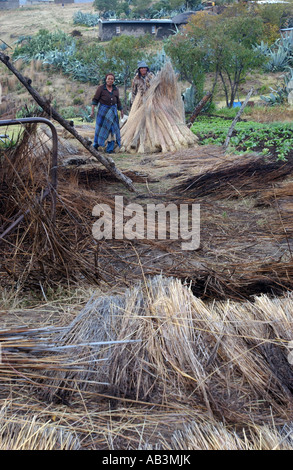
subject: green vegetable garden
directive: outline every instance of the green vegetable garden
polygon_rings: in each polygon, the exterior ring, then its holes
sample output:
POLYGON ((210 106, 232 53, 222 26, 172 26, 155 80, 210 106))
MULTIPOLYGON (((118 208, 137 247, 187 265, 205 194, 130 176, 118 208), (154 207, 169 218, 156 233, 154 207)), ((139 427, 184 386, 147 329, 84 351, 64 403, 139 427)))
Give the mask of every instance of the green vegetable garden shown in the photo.
MULTIPOLYGON (((289 156, 293 157, 293 124, 289 123, 271 123, 267 124, 250 121, 243 121, 237 123, 230 141, 231 151, 242 153, 254 151, 259 152, 265 156, 275 156, 280 160, 286 160, 289 156)), ((225 141, 228 131, 232 121, 218 117, 200 116, 192 126, 192 130, 199 138, 199 143, 202 145, 210 144, 223 145, 225 141)))

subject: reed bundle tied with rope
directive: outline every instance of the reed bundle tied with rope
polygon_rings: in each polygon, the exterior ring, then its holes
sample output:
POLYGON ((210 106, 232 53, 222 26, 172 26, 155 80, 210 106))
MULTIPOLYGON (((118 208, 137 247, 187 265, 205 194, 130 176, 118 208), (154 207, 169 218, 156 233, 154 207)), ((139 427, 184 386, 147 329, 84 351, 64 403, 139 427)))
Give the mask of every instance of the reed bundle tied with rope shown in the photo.
POLYGON ((151 82, 150 86, 143 96, 138 93, 132 106, 128 119, 121 130, 122 151, 132 153, 150 153, 174 151, 196 144, 197 138, 190 130, 185 123, 183 103, 176 76, 171 64, 167 63, 164 67, 151 82))

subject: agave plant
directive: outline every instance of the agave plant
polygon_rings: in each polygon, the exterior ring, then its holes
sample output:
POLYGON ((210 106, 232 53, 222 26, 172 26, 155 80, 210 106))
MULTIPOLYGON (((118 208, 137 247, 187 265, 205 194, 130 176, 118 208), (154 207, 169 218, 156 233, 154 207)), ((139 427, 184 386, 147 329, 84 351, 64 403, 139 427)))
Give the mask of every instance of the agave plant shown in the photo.
POLYGON ((269 54, 268 55, 268 60, 269 61, 264 64, 264 69, 267 71, 272 72, 281 71, 283 70, 289 65, 291 57, 290 53, 281 45, 280 45, 277 50, 270 50, 269 54))
POLYGON ((186 89, 184 93, 183 92, 184 104, 185 112, 190 113, 192 112, 195 106, 195 87, 196 86, 192 85, 190 87, 186 89))
POLYGON ((150 70, 151 68, 152 72, 156 73, 160 71, 166 63, 166 62, 170 60, 165 51, 163 47, 161 50, 157 52, 154 56, 149 58, 150 66, 150 70))
POLYGON ((75 13, 73 17, 73 23, 76 24, 83 25, 87 26, 92 27, 97 25, 100 19, 100 17, 98 14, 84 13, 81 11, 79 11, 75 13))
POLYGON ((93 118, 91 118, 91 106, 80 107, 76 115, 78 117, 80 117, 83 122, 92 122, 93 120, 93 118))
POLYGON ((262 40, 260 44, 255 45, 253 48, 256 53, 261 54, 266 58, 266 60, 263 66, 264 70, 268 72, 273 72, 282 71, 286 69, 293 61, 293 34, 284 38, 276 40, 274 44, 270 46, 262 40))
POLYGON ((253 46, 253 50, 256 52, 261 54, 267 56, 270 54, 270 48, 267 43, 266 43, 262 40, 260 44, 257 44, 253 46))

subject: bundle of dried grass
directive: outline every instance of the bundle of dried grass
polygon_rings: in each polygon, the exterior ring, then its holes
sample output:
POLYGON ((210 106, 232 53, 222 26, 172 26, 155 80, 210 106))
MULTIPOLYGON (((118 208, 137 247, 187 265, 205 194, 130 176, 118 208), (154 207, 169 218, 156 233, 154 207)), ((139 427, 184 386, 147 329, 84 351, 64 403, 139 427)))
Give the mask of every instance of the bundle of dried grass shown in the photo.
POLYGON ((57 427, 49 420, 46 422, 39 421, 38 416, 20 416, 17 414, 11 414, 4 405, 0 411, 0 450, 80 450, 80 443, 76 434, 67 430, 64 426, 57 427))
MULTIPOLYGON (((293 335, 292 309, 293 299, 290 293, 281 298, 257 297, 254 302, 221 302, 205 303, 193 295, 189 287, 176 280, 159 276, 147 280, 119 295, 99 295, 91 298, 70 324, 61 328, 38 329, 22 332, 16 329, 2 334, 3 363, 0 369, 0 377, 16 390, 34 395, 41 404, 43 398, 69 405, 66 423, 79 421, 77 413, 69 406, 79 404, 84 420, 84 404, 87 409, 87 426, 79 425, 81 432, 106 436, 107 416, 96 411, 97 399, 100 407, 109 399, 123 402, 123 413, 117 412, 117 429, 108 434, 109 446, 117 435, 123 440, 123 428, 127 436, 127 443, 133 448, 150 448, 154 442, 162 449, 280 449, 292 448, 291 425, 293 398, 292 366, 288 360, 289 342, 293 335), (134 436, 130 439, 129 432, 138 433, 138 444, 134 436), (29 359, 25 365, 25 355, 29 359)), ((96 438, 97 447, 102 439, 96 438)))
POLYGON ((243 428, 240 432, 225 426, 224 423, 219 422, 203 423, 192 422, 191 424, 185 425, 183 429, 175 432, 171 439, 171 446, 166 448, 174 450, 243 450, 292 450, 292 440, 290 437, 292 430, 289 426, 279 429, 267 426, 251 426, 247 429, 243 428))
POLYGON ((151 85, 144 95, 137 94, 130 112, 128 119, 121 129, 121 138, 122 144, 121 151, 132 153, 150 153, 175 151, 183 147, 187 147, 196 144, 197 138, 189 129, 185 123, 183 104, 175 73, 169 62, 165 66, 151 82, 151 85))
MULTIPOLYGON (((41 378, 33 381, 40 384, 40 392, 49 400, 70 400, 76 392, 99 393, 146 402, 172 405, 186 403, 213 419, 219 414, 229 422, 270 422, 273 413, 275 421, 283 422, 292 412, 293 394, 292 366, 287 359, 289 341, 293 335, 293 327, 290 312, 293 307, 292 295, 288 295, 281 300, 259 297, 255 303, 219 302, 207 304, 194 296, 190 289, 177 280, 158 276, 117 296, 104 296, 91 299, 73 322, 60 332, 52 330, 50 339, 34 346, 35 353, 41 353, 42 363, 50 363, 51 367, 43 366, 41 378)), ((34 366, 40 369, 41 363, 34 366)))
POLYGON ((39 289, 41 285, 56 285, 60 282, 74 282, 78 279, 89 279, 97 283, 97 275, 95 263, 95 246, 91 231, 92 226, 91 213, 92 209, 99 200, 99 196, 93 192, 80 189, 72 173, 70 178, 66 175, 59 174, 58 195, 50 184, 50 137, 46 137, 35 125, 25 125, 17 146, 2 151, 0 162, 0 229, 1 285, 27 286, 39 289), (56 207, 53 203, 53 196, 57 198, 56 207))
POLYGON ((229 197, 235 197, 237 189, 241 188, 241 196, 247 195, 252 196, 265 191, 271 185, 281 181, 292 173, 293 165, 291 159, 285 162, 276 160, 275 158, 268 159, 264 159, 262 155, 256 154, 252 154, 243 159, 239 156, 221 159, 211 166, 202 168, 194 175, 190 176, 190 169, 187 167, 186 175, 182 174, 180 183, 176 185, 169 191, 174 194, 182 194, 187 197, 191 197, 195 198, 210 195, 218 199, 223 199, 229 197))

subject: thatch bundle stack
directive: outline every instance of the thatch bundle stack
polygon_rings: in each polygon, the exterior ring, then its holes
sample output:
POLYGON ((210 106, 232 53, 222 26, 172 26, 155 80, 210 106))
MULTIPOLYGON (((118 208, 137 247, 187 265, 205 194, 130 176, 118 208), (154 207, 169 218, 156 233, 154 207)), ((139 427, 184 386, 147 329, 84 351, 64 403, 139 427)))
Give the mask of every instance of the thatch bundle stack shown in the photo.
MULTIPOLYGON (((291 314, 293 306, 292 293, 279 298, 259 297, 252 302, 204 302, 193 295, 190 289, 177 280, 159 276, 148 280, 118 295, 94 295, 66 327, 31 330, 2 331, 0 337, 2 343, 3 361, 0 367, 0 375, 7 380, 7 393, 11 393, 11 383, 20 386, 22 394, 29 394, 25 404, 34 397, 44 409, 44 428, 56 445, 60 436, 57 431, 53 436, 54 424, 47 419, 48 403, 44 398, 62 403, 61 413, 55 402, 58 427, 66 436, 68 446, 78 447, 80 442, 97 449, 109 444, 111 437, 119 436, 119 448, 145 448, 156 444, 162 449, 292 449, 292 366, 289 355, 293 331, 291 314), (123 405, 121 414, 121 406, 109 408, 110 402, 123 405)), ((1 446, 1 419, 8 433, 8 416, 3 420, 0 411, 0 450, 1 446)), ((22 422, 22 436, 26 431, 28 415, 22 422)), ((38 445, 44 445, 40 428, 38 445)), ((31 421, 35 408, 35 403, 31 411, 31 421)), ((32 427, 33 434, 39 429, 32 427)))
POLYGON ((183 104, 175 73, 170 63, 166 65, 151 82, 150 86, 143 96, 139 93, 137 94, 131 109, 128 119, 121 130, 122 151, 133 153, 150 153, 175 151, 183 147, 187 147, 196 144, 197 138, 185 124, 183 104))
MULTIPOLYGON (((78 390, 100 392, 105 391, 113 396, 167 404, 176 401, 198 407, 211 418, 219 413, 229 421, 248 421, 250 417, 253 422, 270 420, 272 411, 281 420, 291 412, 293 383, 292 367, 288 359, 288 346, 293 334, 291 317, 292 305, 292 296, 271 300, 264 296, 251 303, 228 302, 207 304, 196 297, 180 281, 159 276, 128 290, 124 295, 99 297, 91 300, 64 331, 53 334, 47 344, 42 341, 42 355, 54 354, 55 367, 43 371, 41 382, 42 393, 49 399, 60 398, 68 399, 78 390)), ((39 351, 36 343, 33 351, 39 351)))

